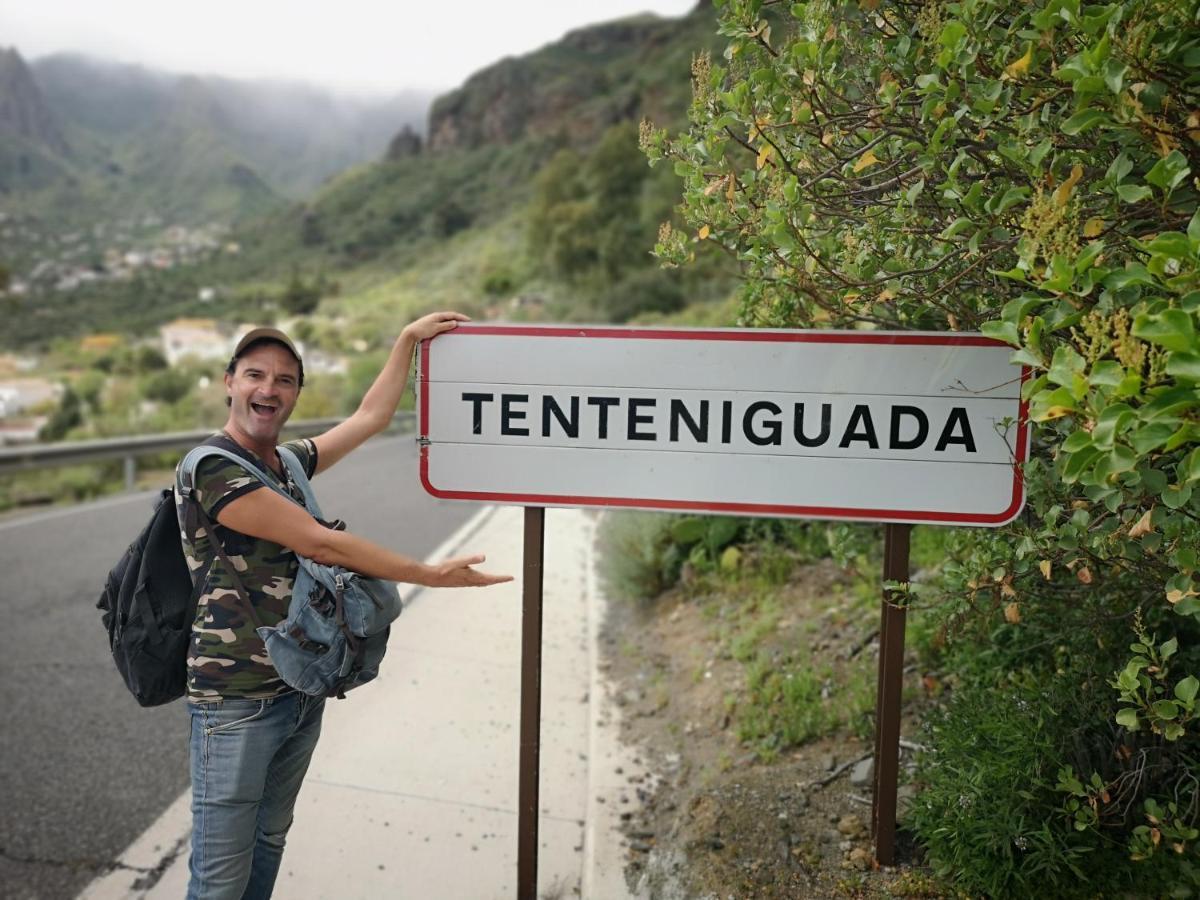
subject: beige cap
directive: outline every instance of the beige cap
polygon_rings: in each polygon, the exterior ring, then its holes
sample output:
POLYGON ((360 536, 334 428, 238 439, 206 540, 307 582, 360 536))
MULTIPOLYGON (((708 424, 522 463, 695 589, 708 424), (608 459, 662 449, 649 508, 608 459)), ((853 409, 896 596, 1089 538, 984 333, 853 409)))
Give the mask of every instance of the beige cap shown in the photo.
POLYGON ((233 353, 234 358, 238 358, 251 343, 261 340, 272 340, 284 345, 298 361, 302 363, 300 354, 291 340, 283 331, 270 327, 259 327, 249 330, 238 342, 233 353))

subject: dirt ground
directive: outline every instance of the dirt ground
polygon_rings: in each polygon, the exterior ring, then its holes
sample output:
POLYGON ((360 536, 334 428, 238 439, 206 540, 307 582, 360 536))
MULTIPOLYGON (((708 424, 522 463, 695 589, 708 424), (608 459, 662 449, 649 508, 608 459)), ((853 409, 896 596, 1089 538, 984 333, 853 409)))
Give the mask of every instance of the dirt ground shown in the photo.
MULTIPOLYGON (((631 892, 655 900, 741 900, 745 898, 943 897, 914 856, 914 847, 901 828, 895 868, 875 865, 871 835, 871 722, 864 722, 856 735, 847 728, 772 754, 738 738, 738 713, 747 696, 746 665, 730 652, 731 620, 737 605, 717 592, 693 585, 668 592, 649 607, 613 601, 602 636, 602 662, 622 710, 623 739, 636 748, 653 775, 634 786, 639 803, 621 814, 628 846, 626 876, 631 892)), ((853 660, 873 673, 877 658, 878 607, 848 594, 846 577, 829 562, 799 568, 788 583, 773 590, 768 632, 754 634, 765 658, 807 658, 834 674, 853 660)), ((922 678, 907 659, 906 682, 906 716, 920 699, 922 678)), ((901 815, 915 788, 904 783, 912 762, 912 750, 901 749, 901 815)), ((907 742, 915 727, 907 717, 901 731, 907 742)))

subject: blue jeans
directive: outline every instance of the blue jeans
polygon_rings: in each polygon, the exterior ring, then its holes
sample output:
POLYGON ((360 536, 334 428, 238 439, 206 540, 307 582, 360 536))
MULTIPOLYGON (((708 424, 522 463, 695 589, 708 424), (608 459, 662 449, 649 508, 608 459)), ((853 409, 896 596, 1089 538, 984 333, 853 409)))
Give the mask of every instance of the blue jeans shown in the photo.
POLYGON ((257 900, 271 897, 296 800, 320 732, 324 700, 293 691, 264 701, 235 699, 189 704, 191 723, 190 750, 193 831, 188 900, 257 900))

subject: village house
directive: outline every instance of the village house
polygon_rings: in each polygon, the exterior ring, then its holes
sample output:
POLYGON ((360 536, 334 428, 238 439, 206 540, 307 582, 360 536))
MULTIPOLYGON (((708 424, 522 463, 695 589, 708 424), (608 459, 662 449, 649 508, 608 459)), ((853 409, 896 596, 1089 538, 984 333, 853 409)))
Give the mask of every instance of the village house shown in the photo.
POLYGON ((17 378, 0 380, 0 418, 8 418, 28 409, 57 400, 62 395, 63 388, 61 384, 40 378, 17 378))
POLYGON ((212 319, 188 318, 181 318, 161 326, 160 331, 164 355, 169 365, 176 366, 184 357, 193 357, 199 359, 227 359, 234 345, 230 337, 220 329, 216 321, 212 319))

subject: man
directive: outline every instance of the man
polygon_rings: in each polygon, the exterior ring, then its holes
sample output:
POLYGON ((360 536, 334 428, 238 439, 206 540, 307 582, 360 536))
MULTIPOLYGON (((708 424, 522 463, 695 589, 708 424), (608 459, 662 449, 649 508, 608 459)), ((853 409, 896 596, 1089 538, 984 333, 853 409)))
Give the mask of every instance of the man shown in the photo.
MULTIPOLYGON (((200 594, 187 665, 193 826, 188 898, 265 898, 271 896, 298 794, 320 731, 323 700, 295 692, 280 680, 210 540, 193 503, 176 498, 185 554, 200 594)), ((203 508, 264 625, 271 626, 285 618, 298 565, 296 554, 378 578, 433 587, 487 586, 512 579, 476 571, 484 556, 457 558, 430 567, 342 530, 330 529, 225 458, 208 457, 196 468, 194 498, 203 508)), ((229 413, 223 432, 207 441, 239 454, 301 500, 276 450, 280 431, 295 407, 304 379, 302 359, 290 339, 280 330, 259 327, 246 334, 237 345, 224 377, 229 413)), ((325 471, 390 423, 405 388, 416 343, 453 329, 468 318, 455 312, 431 313, 407 326, 395 343, 386 364, 352 416, 316 438, 290 442, 310 477, 325 471)))

